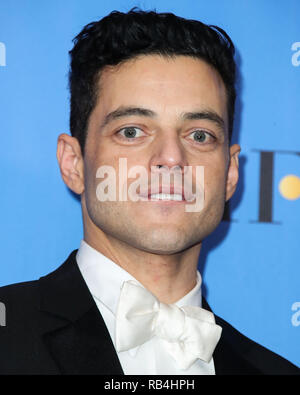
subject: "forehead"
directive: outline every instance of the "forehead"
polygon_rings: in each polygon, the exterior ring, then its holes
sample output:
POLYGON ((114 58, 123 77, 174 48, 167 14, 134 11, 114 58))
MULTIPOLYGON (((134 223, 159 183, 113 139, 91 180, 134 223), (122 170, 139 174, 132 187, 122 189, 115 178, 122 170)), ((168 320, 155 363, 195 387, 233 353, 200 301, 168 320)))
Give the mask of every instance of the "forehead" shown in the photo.
POLYGON ((194 109, 209 108, 217 112, 227 122, 227 109, 226 90, 223 82, 218 72, 204 61, 186 56, 178 56, 170 58, 157 55, 140 56, 115 66, 106 67, 101 73, 99 81, 99 95, 95 110, 99 111, 102 115, 123 105, 134 106, 139 105, 151 109, 159 114, 171 117, 182 111, 190 111, 194 109))

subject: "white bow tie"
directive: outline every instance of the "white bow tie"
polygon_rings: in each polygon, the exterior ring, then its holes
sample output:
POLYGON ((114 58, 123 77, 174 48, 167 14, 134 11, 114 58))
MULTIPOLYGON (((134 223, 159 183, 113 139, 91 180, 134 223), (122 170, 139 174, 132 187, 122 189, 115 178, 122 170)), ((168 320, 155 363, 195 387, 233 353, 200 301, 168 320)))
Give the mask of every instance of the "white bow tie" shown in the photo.
POLYGON ((199 307, 187 306, 180 308, 173 304, 169 304, 160 303, 156 297, 136 282, 130 280, 124 283, 122 287, 116 317, 116 345, 117 351, 126 351, 141 345, 155 336, 160 338, 166 350, 175 360, 181 369, 187 369, 199 358, 206 362, 210 361, 214 350, 221 336, 222 328, 215 324, 214 315, 210 312, 199 307))

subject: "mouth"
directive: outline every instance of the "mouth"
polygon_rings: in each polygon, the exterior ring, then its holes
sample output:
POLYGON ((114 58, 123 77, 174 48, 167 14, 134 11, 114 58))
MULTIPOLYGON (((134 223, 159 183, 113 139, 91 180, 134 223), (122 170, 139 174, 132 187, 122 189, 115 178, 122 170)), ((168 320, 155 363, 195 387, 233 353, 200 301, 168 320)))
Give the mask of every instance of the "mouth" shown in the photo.
POLYGON ((158 201, 156 200, 163 201, 173 201, 180 202, 185 201, 184 196, 183 198, 182 194, 176 194, 160 193, 157 193, 149 195, 148 199, 152 201, 158 201))
POLYGON ((187 203, 192 201, 194 199, 190 199, 190 195, 186 196, 183 188, 179 188, 172 186, 168 187, 164 186, 162 186, 158 188, 152 188, 154 189, 148 188, 144 193, 140 193, 140 197, 141 197, 143 201, 159 202, 180 203, 187 203))

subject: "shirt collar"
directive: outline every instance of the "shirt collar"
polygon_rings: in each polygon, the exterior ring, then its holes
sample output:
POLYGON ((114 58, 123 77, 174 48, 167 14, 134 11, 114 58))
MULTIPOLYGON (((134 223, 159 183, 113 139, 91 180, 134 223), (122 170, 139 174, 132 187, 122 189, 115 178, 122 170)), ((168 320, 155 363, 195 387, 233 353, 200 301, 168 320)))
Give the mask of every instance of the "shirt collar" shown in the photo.
POLYGON ((117 309, 118 301, 122 285, 125 281, 132 280, 136 280, 130 274, 114 262, 82 240, 80 244, 80 247, 77 253, 76 258, 79 268, 93 297, 100 301, 115 315, 117 309))
MULTIPOLYGON (((93 248, 83 240, 82 240, 76 256, 77 263, 82 274, 93 297, 100 301, 115 315, 117 308, 121 288, 124 282, 130 280, 138 281, 135 278, 117 264, 98 251, 93 248)), ((189 293, 175 303, 179 307, 186 305, 201 307, 201 285, 202 281, 200 273, 197 270, 197 284, 189 293)))

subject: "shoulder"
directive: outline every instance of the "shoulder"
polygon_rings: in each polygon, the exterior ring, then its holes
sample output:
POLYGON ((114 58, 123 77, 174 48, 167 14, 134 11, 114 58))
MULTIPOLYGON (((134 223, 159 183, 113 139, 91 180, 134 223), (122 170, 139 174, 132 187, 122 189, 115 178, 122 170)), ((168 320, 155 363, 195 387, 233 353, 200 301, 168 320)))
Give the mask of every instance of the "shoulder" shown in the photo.
POLYGON ((268 375, 300 375, 300 369, 289 361, 272 351, 252 340, 244 335, 231 325, 220 317, 216 316, 216 323, 223 328, 222 334, 224 341, 229 348, 231 348, 233 355, 238 355, 249 365, 255 367, 259 374, 268 375))
POLYGON ((0 301, 2 305, 2 320, 0 328, 0 374, 9 374, 18 370, 18 366, 22 366, 25 373, 32 365, 33 356, 39 347, 37 338, 34 334, 38 332, 39 323, 38 314, 38 309, 39 301, 37 289, 37 280, 27 282, 9 285, 0 288, 0 301))
MULTIPOLYGON (((46 275, 36 280, 12 284, 0 287, 0 301, 5 308, 7 317, 7 320, 22 321, 25 317, 28 322, 29 314, 40 309, 41 299, 41 289, 50 284, 54 284, 53 287, 61 281, 65 281, 66 277, 70 277, 73 271, 69 269, 74 265, 77 250, 74 250, 69 256, 58 268, 46 275)), ((72 282, 72 278, 70 278, 70 282, 72 282)))
POLYGON ((44 335, 47 331, 49 327, 54 329, 66 321, 46 313, 42 310, 42 302, 49 299, 49 295, 50 289, 52 297, 56 296, 56 305, 60 306, 62 303, 62 295, 57 295, 59 289, 63 289, 65 294, 68 294, 68 285, 73 283, 73 276, 67 274, 71 272, 74 261, 75 252, 73 252, 67 260, 54 271, 43 277, 37 280, 8 285, 0 288, 0 300, 2 308, 1 315, 2 319, 0 325, 0 374, 42 374, 57 373, 57 368, 50 356, 44 340, 44 335))
POLYGON ((4 309, 5 309, 6 321, 10 320, 23 322, 28 320, 28 314, 32 311, 37 309, 39 301, 38 294, 37 280, 31 281, 8 285, 0 288, 0 301, 4 309))

